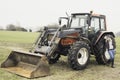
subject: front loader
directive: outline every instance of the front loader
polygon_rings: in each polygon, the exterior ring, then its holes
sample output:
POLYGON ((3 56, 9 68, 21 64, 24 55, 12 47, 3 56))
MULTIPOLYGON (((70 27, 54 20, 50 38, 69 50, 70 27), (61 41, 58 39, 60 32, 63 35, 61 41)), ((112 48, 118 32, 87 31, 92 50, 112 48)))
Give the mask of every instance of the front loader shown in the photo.
POLYGON ((42 76, 46 76, 50 74, 50 71, 49 64, 54 63, 56 63, 59 59, 61 55, 68 56, 68 63, 71 68, 75 70, 81 70, 86 68, 88 64, 90 59, 90 55, 94 55, 98 64, 109 64, 110 58, 106 45, 107 40, 112 40, 114 49, 116 48, 115 37, 113 32, 111 32, 107 31, 106 23, 106 19, 104 15, 97 14, 93 14, 92 10, 90 13, 74 13, 67 17, 60 17, 59 20, 59 25, 57 26, 48 27, 44 27, 32 48, 31 48, 29 52, 19 51, 15 51, 17 50, 12 51, 6 60, 1 64, 1 68, 19 75, 29 78, 39 77, 42 76), (65 21, 66 19, 66 23, 62 24, 63 22, 62 23, 63 19, 65 21))
POLYGON ((33 78, 37 77, 50 75, 50 70, 48 62, 48 58, 52 55, 50 54, 53 54, 56 49, 58 45, 58 43, 60 39, 56 37, 58 36, 57 35, 61 28, 59 27, 55 32, 54 30, 54 35, 50 38, 49 43, 45 43, 45 40, 48 35, 48 33, 50 30, 49 31, 47 27, 46 26, 36 41, 32 48, 29 52, 14 50, 13 50, 5 61, 1 64, 1 68, 2 68, 8 71, 19 75, 22 76, 29 78, 33 78))
POLYGON ((1 64, 1 68, 2 68, 8 71, 19 75, 22 76, 29 78, 39 77, 41 76, 45 76, 49 75, 49 70, 50 72, 49 66, 47 60, 47 58, 43 55, 31 53, 23 51, 13 50, 15 51, 12 51, 6 60, 1 64))

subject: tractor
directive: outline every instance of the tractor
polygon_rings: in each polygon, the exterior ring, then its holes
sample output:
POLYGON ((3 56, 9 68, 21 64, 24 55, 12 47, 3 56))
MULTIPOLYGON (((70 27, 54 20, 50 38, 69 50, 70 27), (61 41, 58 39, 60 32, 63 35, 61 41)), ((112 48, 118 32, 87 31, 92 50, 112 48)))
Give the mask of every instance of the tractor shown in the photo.
POLYGON ((98 14, 94 14, 92 11, 89 13, 75 13, 71 14, 71 16, 64 17, 60 17, 59 20, 59 24, 58 26, 48 27, 50 26, 45 26, 40 32, 40 34, 35 42, 35 43, 29 52, 14 50, 13 50, 5 61, 1 64, 1 68, 7 69, 6 70, 25 77, 32 78, 36 77, 45 76, 49 74, 49 64, 52 64, 57 62, 61 56, 62 55, 67 56, 68 58, 68 63, 72 69, 77 70, 81 70, 86 68, 90 60, 90 55, 94 55, 98 64, 105 64, 109 63, 110 59, 110 57, 107 49, 105 45, 107 40, 109 39, 112 40, 114 46, 116 49, 115 36, 113 32, 111 32, 107 31, 106 20, 106 19, 105 15, 98 14))

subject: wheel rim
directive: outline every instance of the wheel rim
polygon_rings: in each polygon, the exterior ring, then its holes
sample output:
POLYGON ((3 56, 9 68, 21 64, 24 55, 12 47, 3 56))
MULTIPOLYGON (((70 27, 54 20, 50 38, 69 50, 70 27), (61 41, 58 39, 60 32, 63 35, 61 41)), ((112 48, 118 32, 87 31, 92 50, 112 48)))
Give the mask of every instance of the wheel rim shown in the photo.
MULTIPOLYGON (((110 60, 110 56, 108 50, 106 49, 104 54, 107 61, 110 60)), ((103 38, 107 40, 112 40, 110 37, 106 36, 103 38)))
POLYGON ((78 52, 77 59, 79 64, 82 65, 86 64, 87 61, 89 56, 88 55, 88 50, 85 48, 81 48, 78 52))
POLYGON ((105 57, 107 61, 110 60, 110 56, 108 50, 106 50, 105 53, 105 57))

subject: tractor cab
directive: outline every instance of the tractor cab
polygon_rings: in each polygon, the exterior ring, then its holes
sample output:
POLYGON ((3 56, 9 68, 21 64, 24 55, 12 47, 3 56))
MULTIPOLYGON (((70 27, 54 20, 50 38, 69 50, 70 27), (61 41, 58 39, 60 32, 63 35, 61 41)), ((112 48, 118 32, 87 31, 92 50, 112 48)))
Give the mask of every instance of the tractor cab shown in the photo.
POLYGON ((60 17, 59 20, 59 24, 65 28, 66 29, 78 29, 82 30, 82 34, 89 38, 91 41, 91 37, 92 39, 96 33, 100 31, 106 31, 107 30, 106 27, 106 20, 105 15, 95 14, 94 15, 91 11, 91 13, 74 13, 70 15, 72 16, 64 17, 60 17))

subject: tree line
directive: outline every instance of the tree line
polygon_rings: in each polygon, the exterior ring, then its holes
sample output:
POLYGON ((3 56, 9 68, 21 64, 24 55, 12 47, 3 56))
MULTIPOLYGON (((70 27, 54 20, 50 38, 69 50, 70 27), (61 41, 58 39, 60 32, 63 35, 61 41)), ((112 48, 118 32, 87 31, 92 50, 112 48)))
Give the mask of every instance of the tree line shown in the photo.
MULTIPOLYGON (((26 30, 24 27, 13 25, 15 24, 10 24, 6 26, 6 29, 3 29, 1 26, 0 30, 13 31, 22 31, 27 32, 27 28, 26 30)), ((30 32, 32 32, 31 28, 29 31, 30 32)))

